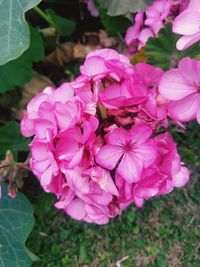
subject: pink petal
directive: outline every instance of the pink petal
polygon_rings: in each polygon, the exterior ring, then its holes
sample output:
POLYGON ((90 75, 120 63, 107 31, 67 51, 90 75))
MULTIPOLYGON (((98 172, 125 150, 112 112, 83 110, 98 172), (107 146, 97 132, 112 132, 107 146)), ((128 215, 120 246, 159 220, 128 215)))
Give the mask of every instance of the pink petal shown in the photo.
POLYGON ((105 137, 105 139, 107 143, 108 144, 116 146, 120 146, 122 147, 127 144, 127 140, 132 140, 132 136, 129 132, 122 128, 117 128, 112 131, 113 132, 108 133, 105 137))
POLYGON ((184 35, 191 35, 195 34, 199 32, 200 22, 200 12, 193 9, 186 9, 177 17, 176 18, 173 23, 173 32, 184 35))
POLYGON ((40 141, 33 140, 31 144, 30 144, 32 156, 35 159, 37 159, 37 161, 42 161, 48 159, 49 159, 48 148, 47 149, 47 144, 43 142, 38 142, 40 141))
POLYGON ((85 215, 86 217, 85 209, 85 205, 83 201, 78 198, 76 198, 72 200, 65 209, 65 210, 68 214, 70 216, 74 219, 76 220, 80 220, 84 219, 85 215))
POLYGON ((138 159, 139 158, 143 163, 145 168, 149 166, 153 163, 156 158, 157 152, 157 146, 154 140, 149 140, 149 141, 145 143, 140 145, 136 150, 135 148, 135 153, 138 159))
POLYGON ((189 95, 195 91, 196 89, 188 83, 188 81, 183 78, 185 77, 183 77, 178 69, 174 69, 169 71, 167 71, 162 77, 159 86, 159 91, 161 95, 170 100, 178 100, 189 95))
POLYGON ((200 96, 198 93, 194 93, 178 101, 171 102, 168 107, 169 112, 172 117, 173 118, 178 121, 185 122, 190 121, 196 118, 196 115, 200 105, 200 96))
POLYGON ((197 34, 185 36, 182 36, 177 42, 176 47, 178 50, 182 50, 186 49, 191 46, 195 43, 199 41, 200 39, 200 33, 197 33, 197 34))
POLYGON ((184 58, 179 62, 179 63, 178 67, 181 73, 188 82, 188 84, 189 84, 194 87, 194 90, 198 90, 200 86, 200 74, 199 76, 200 70, 200 62, 199 60, 195 60, 188 57, 184 58))
POLYGON ((63 104, 70 100, 73 100, 74 94, 74 90, 69 83, 62 83, 60 87, 59 87, 53 92, 49 98, 53 103, 58 102, 63 103, 63 104))
POLYGON ((89 179, 86 177, 82 177, 81 174, 81 170, 79 169, 72 169, 70 170, 66 170, 65 172, 65 176, 69 186, 71 190, 81 192, 83 194, 85 194, 89 192, 89 179))
POLYGON ((52 178, 52 168, 53 167, 49 166, 42 175, 40 179, 40 183, 41 185, 44 189, 44 190, 48 192, 47 187, 51 182, 52 178))
POLYGON ((116 146, 110 145, 106 145, 102 147, 95 157, 97 163, 101 166, 110 170, 114 169, 116 165, 123 153, 123 152, 124 151, 116 146))
POLYGON ((137 143, 135 144, 139 145, 147 141, 147 139, 149 139, 152 134, 152 128, 148 126, 144 125, 136 125, 138 126, 133 126, 131 129, 132 139, 133 143, 137 143))
POLYGON ((189 172, 188 168, 184 167, 181 167, 181 169, 173 178, 175 188, 176 187, 181 187, 183 186, 188 182, 190 173, 189 172))
POLYGON ((142 170, 143 168, 143 164, 141 160, 135 157, 133 157, 127 154, 125 154, 122 158, 122 159, 117 169, 117 171, 127 182, 131 183, 136 182, 140 179, 142 170))
POLYGON ((86 59, 84 64, 80 69, 82 74, 89 76, 93 76, 103 74, 108 72, 108 70, 105 65, 105 60, 102 58, 98 56, 91 56, 87 58, 86 59))

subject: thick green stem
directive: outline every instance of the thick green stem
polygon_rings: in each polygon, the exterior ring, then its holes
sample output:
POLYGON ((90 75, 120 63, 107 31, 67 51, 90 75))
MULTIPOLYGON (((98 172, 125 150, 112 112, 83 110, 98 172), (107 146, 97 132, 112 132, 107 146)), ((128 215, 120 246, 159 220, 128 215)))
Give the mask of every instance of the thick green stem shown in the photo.
POLYGON ((50 25, 55 28, 55 26, 53 22, 45 12, 40 9, 40 8, 36 6, 36 7, 33 8, 34 11, 41 17, 50 25))

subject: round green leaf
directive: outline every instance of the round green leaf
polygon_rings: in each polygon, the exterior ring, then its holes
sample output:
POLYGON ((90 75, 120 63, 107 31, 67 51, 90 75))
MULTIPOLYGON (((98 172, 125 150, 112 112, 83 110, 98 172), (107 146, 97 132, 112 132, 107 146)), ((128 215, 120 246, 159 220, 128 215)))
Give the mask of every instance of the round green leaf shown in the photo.
POLYGON ((41 0, 0 0, 0 34, 1 38, 0 47, 0 65, 3 65, 9 61, 15 59, 21 55, 29 46, 30 42, 30 36, 28 24, 26 23, 25 16, 25 12, 37 5, 38 5, 41 0))
POLYGON ((146 6, 152 3, 152 0, 101 0, 99 1, 101 6, 102 7, 107 9, 107 14, 111 16, 115 16, 124 15, 128 13, 136 13, 134 12, 145 10, 146 6))
POLYGON ((15 89, 15 86, 23 85, 24 84, 30 80, 32 76, 32 62, 35 61, 33 62, 39 61, 44 59, 44 46, 42 38, 39 32, 36 28, 30 26, 30 45, 28 49, 18 58, 14 60, 9 61, 9 62, 2 66, 0 66, 0 94, 15 89))
POLYGON ((1 184, 2 195, 0 201, 0 267, 27 267, 31 266, 31 260, 26 251, 25 242, 31 231, 34 225, 34 221, 32 207, 30 203, 22 193, 18 193, 16 198, 13 199, 8 196, 7 184, 1 184))

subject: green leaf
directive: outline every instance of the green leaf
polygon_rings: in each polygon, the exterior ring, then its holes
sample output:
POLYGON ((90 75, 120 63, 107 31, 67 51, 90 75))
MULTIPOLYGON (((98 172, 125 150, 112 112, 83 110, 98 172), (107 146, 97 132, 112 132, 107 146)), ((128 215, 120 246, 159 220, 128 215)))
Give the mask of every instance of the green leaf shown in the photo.
POLYGON ((55 28, 61 37, 62 36, 69 36, 74 32, 76 28, 76 24, 72 21, 62 17, 58 15, 53 11, 55 10, 49 9, 45 9, 46 13, 53 23, 53 24, 55 28))
POLYGON ((15 155, 17 155, 17 152, 22 151, 28 151, 28 144, 30 140, 22 136, 19 129, 19 125, 17 122, 13 121, 11 121, 0 128, 0 159, 1 159, 5 158, 5 154, 7 150, 11 150, 14 154, 15 155))
POLYGON ((34 222, 32 206, 26 198, 21 192, 17 193, 17 197, 13 199, 8 196, 8 190, 6 184, 2 184, 1 187, 2 192, 2 196, 0 202, 0 267, 27 267, 31 266, 31 260, 26 252, 25 242, 33 228, 34 222))
POLYGON ((44 59, 44 47, 41 35, 40 34, 37 29, 30 26, 30 45, 28 49, 18 58, 9 62, 6 64, 2 66, 0 66, 0 94, 6 92, 15 88, 15 86, 23 85, 24 84, 30 80, 32 75, 32 61, 39 61, 44 59))
POLYGON ((28 25, 25 19, 25 12, 37 5, 38 5, 41 0, 0 0, 0 34, 1 38, 0 47, 0 65, 3 65, 9 61, 17 58, 29 47, 30 41, 30 34, 28 25))
POLYGON ((107 15, 106 9, 101 7, 101 0, 95 0, 95 4, 98 8, 101 20, 102 23, 106 30, 109 35, 114 36, 120 33, 122 34, 126 32, 127 28, 132 25, 132 22, 128 19, 122 16, 110 17, 112 16, 107 15))
POLYGON ((101 0, 100 3, 101 7, 107 9, 107 14, 111 16, 115 16, 124 15, 130 13, 134 13, 140 10, 142 10, 141 11, 146 9, 147 5, 151 4, 154 1, 150 0, 101 0))
POLYGON ((171 24, 169 23, 164 28, 160 30, 157 38, 150 38, 146 44, 145 49, 145 54, 147 58, 148 63, 158 66, 166 70, 173 67, 176 67, 180 59, 184 57, 189 56, 192 58, 196 56, 200 53, 200 48, 198 44, 196 44, 187 49, 183 51, 178 51, 176 48, 176 43, 180 36, 173 33, 171 24))

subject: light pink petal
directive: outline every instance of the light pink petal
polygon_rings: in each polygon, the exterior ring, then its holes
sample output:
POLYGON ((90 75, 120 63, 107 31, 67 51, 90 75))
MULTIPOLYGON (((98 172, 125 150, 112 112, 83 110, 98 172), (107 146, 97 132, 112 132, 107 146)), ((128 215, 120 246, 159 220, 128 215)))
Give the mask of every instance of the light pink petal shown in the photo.
POLYGON ((48 192, 47 187, 51 182, 53 176, 52 172, 52 168, 53 167, 49 166, 42 175, 40 179, 40 183, 41 185, 44 189, 44 190, 48 192))
POLYGON ((99 206, 98 207, 94 205, 90 205, 86 204, 85 207, 87 214, 88 218, 89 216, 90 222, 93 222, 101 225, 102 224, 107 224, 109 221, 108 214, 107 216, 106 211, 108 212, 104 207, 104 209, 99 206))
POLYGON ((84 64, 80 69, 82 74, 89 76, 93 76, 103 74, 108 72, 108 70, 106 66, 105 65, 105 61, 102 57, 96 56, 91 56, 87 58, 86 59, 84 64))
POLYGON ((92 180, 98 184, 104 191, 115 195, 118 196, 118 191, 109 172, 105 170, 104 169, 97 166, 97 167, 92 168, 89 170, 89 174, 90 174, 92 180))
POLYGON ((72 190, 68 189, 66 193, 55 203, 55 207, 59 209, 63 209, 72 201, 75 196, 74 192, 72 190))
POLYGON ((95 157, 97 163, 101 166, 105 168, 110 170, 114 169, 116 165, 123 153, 123 150, 118 148, 117 146, 110 145, 106 145, 102 147, 95 157))
POLYGON ((38 94, 31 100, 27 106, 27 111, 29 115, 29 118, 32 119, 37 118, 38 111, 39 107, 41 104, 42 103, 46 101, 48 97, 48 95, 44 93, 40 93, 38 94))
POLYGON ((138 208, 141 208, 142 207, 144 203, 144 199, 142 198, 141 198, 134 196, 134 200, 135 204, 138 208))
POLYGON ((34 135, 34 121, 29 119, 28 117, 28 113, 26 112, 21 122, 20 126, 20 130, 22 134, 26 137, 30 137, 30 136, 34 135))
POLYGON ((70 215, 73 219, 77 220, 81 220, 84 219, 85 215, 86 217, 85 209, 85 205, 83 201, 78 198, 76 198, 72 200, 65 209, 65 210, 69 216, 70 215))
POLYGON ((145 45, 149 38, 154 36, 154 35, 151 29, 150 28, 147 28, 143 29, 140 33, 138 37, 139 42, 140 40, 139 49, 141 49, 144 45, 145 47, 145 45))
POLYGON ((49 98, 49 99, 52 103, 59 102, 64 104, 65 103, 70 100, 73 100, 74 94, 74 90, 72 86, 68 83, 62 83, 61 86, 56 89, 49 98))
POLYGON ((188 82, 182 75, 178 69, 175 69, 168 71, 162 76, 159 86, 159 91, 161 95, 170 100, 178 100, 183 98, 189 95, 195 91, 194 87, 189 84, 188 82))
POLYGON ((37 141, 33 141, 30 145, 31 149, 32 157, 38 161, 42 161, 48 159, 49 159, 48 148, 46 143, 37 141))
POLYGON ((88 177, 82 177, 81 174, 81 170, 79 169, 70 169, 65 171, 65 176, 67 180, 69 186, 71 190, 77 191, 83 193, 81 194, 85 194, 89 192, 89 181, 88 177))
POLYGON ((168 107, 169 113, 172 117, 173 118, 178 121, 185 122, 193 120, 196 118, 196 115, 199 108, 200 102, 200 95, 195 93, 192 94, 178 101, 171 102, 168 107))
POLYGON ((45 139, 46 137, 47 128, 48 129, 53 129, 53 123, 51 121, 43 119, 36 119, 34 122, 34 124, 35 134, 38 139, 45 139))
POLYGON ((198 33, 200 29, 200 13, 198 10, 192 9, 186 9, 177 17, 176 18, 173 23, 173 32, 184 35, 190 35, 198 33))
POLYGON ((50 160, 48 159, 40 161, 37 161, 37 157, 36 159, 32 159, 31 162, 30 167, 31 165, 31 168, 35 175, 40 176, 41 176, 42 173, 48 168, 50 164, 50 160))
POLYGON ((122 158, 122 159, 117 169, 117 171, 127 182, 131 183, 136 182, 140 179, 142 170, 143 168, 143 164, 141 160, 139 158, 133 157, 127 154, 125 154, 122 158))
POLYGON ((68 165, 69 168, 72 168, 78 165, 80 162, 82 158, 84 149, 84 146, 82 146, 74 155, 70 161, 68 165))
POLYGON ((189 172, 188 168, 184 167, 181 167, 181 169, 173 178, 175 188, 176 187, 181 187, 183 186, 188 182, 190 173, 189 172))
POLYGON ((195 43, 199 41, 200 39, 200 33, 198 33, 194 35, 182 36, 177 42, 176 47, 178 50, 182 50, 186 49, 191 46, 195 43))
POLYGON ((200 74, 199 76, 200 70, 200 62, 199 60, 195 60, 188 57, 184 58, 179 62, 179 63, 178 67, 181 73, 191 86, 193 86, 196 91, 200 88, 200 74))

